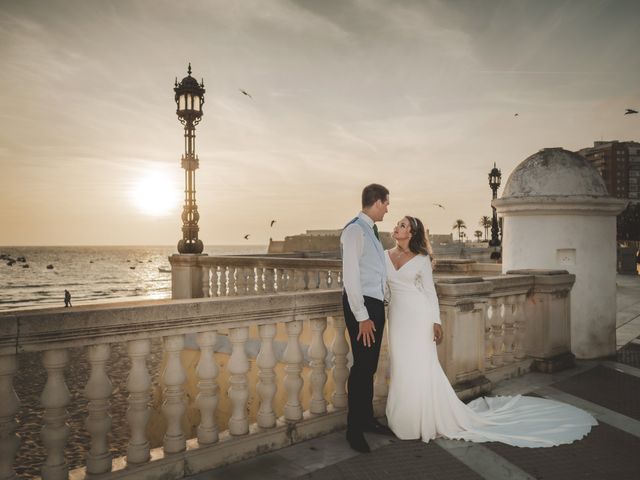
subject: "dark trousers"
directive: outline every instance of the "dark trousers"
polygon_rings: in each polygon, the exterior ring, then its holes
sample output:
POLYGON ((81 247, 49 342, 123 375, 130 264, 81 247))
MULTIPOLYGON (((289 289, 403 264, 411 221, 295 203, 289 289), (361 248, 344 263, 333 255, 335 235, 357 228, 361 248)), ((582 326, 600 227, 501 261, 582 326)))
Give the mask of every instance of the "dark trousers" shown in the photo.
POLYGON ((359 331, 359 323, 355 318, 349 306, 346 293, 343 293, 343 306, 345 321, 349 334, 353 358, 353 362, 348 380, 348 415, 347 422, 349 431, 362 431, 365 426, 373 420, 373 378, 377 368, 385 320, 385 314, 383 301, 368 296, 364 296, 365 305, 369 313, 370 318, 374 323, 376 329, 374 333, 375 343, 370 347, 366 347, 361 339, 356 341, 359 331))

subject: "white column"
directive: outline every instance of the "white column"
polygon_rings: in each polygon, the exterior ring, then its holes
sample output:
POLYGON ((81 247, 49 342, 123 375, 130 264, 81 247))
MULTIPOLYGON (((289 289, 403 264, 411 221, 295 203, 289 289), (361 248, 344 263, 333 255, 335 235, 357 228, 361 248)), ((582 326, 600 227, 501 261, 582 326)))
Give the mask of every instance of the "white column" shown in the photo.
POLYGON ((324 389, 327 379, 325 359, 326 361, 327 349, 324 343, 323 335, 327 327, 327 322, 326 318, 310 319, 312 337, 309 349, 310 365, 311 369, 310 380, 311 395, 310 412, 314 414, 324 414, 327 410, 327 404, 324 394, 324 389))
POLYGON ((228 362, 228 369, 230 374, 228 394, 232 405, 232 414, 229 420, 229 432, 233 435, 244 435, 248 433, 249 427, 247 413, 246 409, 248 397, 248 392, 247 373, 249 370, 249 364, 245 349, 245 345, 248 338, 248 327, 229 328, 229 338, 232 344, 232 353, 228 362))
POLYGON ((273 338, 275 337, 277 326, 274 324, 265 324, 259 326, 259 333, 261 341, 260 350, 257 356, 256 361, 259 371, 258 378, 259 378, 256 389, 260 400, 260 407, 257 416, 257 424, 262 428, 270 428, 275 426, 276 422, 276 416, 273 407, 273 400, 277 391, 276 378, 274 368, 277 363, 273 347, 273 338))
POLYGON ((14 377, 17 371, 17 355, 0 355, 0 480, 16 479, 16 476, 13 467, 15 456, 19 447, 20 443, 19 437, 15 433, 17 426, 15 415, 18 411, 20 403, 19 399, 14 389, 13 383, 14 377))
POLYGON ((284 386, 287 393, 287 401, 284 407, 284 416, 287 421, 296 421, 302 419, 302 407, 300 401, 300 393, 303 385, 303 381, 301 376, 303 356, 299 341, 299 337, 302 330, 302 321, 296 320, 285 323, 288 337, 288 341, 283 356, 284 361, 286 362, 285 371, 284 386))
POLYGON ((226 266, 220 266, 219 287, 219 295, 223 297, 228 295, 227 288, 228 283, 227 280, 228 271, 226 266))
POLYGON ((40 398, 41 404, 44 408, 43 421, 44 425, 40 435, 48 455, 41 470, 43 480, 56 480, 68 479, 68 466, 64 456, 64 449, 70 432, 67 423, 67 406, 70 402, 70 394, 64 379, 64 370, 69 360, 68 351, 64 349, 46 350, 42 358, 43 365, 47 372, 47 380, 40 398))
POLYGON ((349 351, 349 347, 345 337, 346 326, 345 321, 343 316, 334 316, 332 321, 335 334, 332 349, 334 356, 334 363, 332 375, 334 380, 335 390, 332 396, 332 403, 335 408, 347 408, 347 399, 346 384, 349 373, 347 366, 347 355, 349 351))
POLYGON ((139 340, 132 340, 127 343, 128 355, 131 362, 131 367, 127 381, 127 388, 129 392, 128 400, 127 421, 131 433, 127 451, 127 463, 136 464, 147 462, 150 457, 150 446, 145 433, 150 414, 150 410, 148 404, 150 397, 151 378, 148 371, 146 362, 150 352, 150 339, 141 339, 139 340))
POLYGON ((181 423, 183 415, 186 411, 186 406, 184 384, 186 377, 181 361, 181 353, 184 347, 184 335, 171 335, 163 338, 165 353, 167 357, 166 365, 162 376, 165 385, 162 409, 167 422, 167 428, 164 438, 164 451, 167 453, 176 453, 185 450, 186 446, 186 442, 181 423))
POLYGON ((112 391, 112 384, 106 372, 106 364, 110 357, 110 344, 104 344, 87 346, 87 355, 91 370, 90 376, 85 387, 84 394, 88 401, 88 415, 84 424, 91 437, 91 446, 87 455, 86 466, 88 474, 99 474, 111 471, 112 462, 107 435, 111 429, 112 420, 109 413, 110 399, 112 391))
POLYGON ((211 444, 218 441, 218 430, 215 423, 215 412, 218 402, 218 391, 217 378, 219 370, 214 355, 214 347, 217 335, 215 331, 197 333, 197 342, 200 348, 200 357, 196 369, 196 373, 198 377, 198 393, 196 399, 196 403, 200 411, 201 420, 197 430, 198 444, 203 445, 211 444))

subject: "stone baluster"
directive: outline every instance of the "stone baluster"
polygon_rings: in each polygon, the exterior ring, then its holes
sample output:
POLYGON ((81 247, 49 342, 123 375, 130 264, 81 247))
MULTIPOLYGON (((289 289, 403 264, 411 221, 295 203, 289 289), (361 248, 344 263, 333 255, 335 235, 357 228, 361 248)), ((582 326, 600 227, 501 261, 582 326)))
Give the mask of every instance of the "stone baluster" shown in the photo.
POLYGON ((276 271, 276 288, 279 293, 286 291, 286 272, 284 269, 280 268, 276 271))
POLYGON ((255 271, 256 287, 256 294, 261 295, 265 294, 266 289, 265 285, 266 275, 266 269, 262 267, 256 267, 255 271))
POLYGON ((210 289, 211 288, 210 281, 210 266, 201 266, 202 286, 202 290, 204 299, 211 296, 210 289))
POLYGON ((524 340, 526 332, 526 325, 525 321, 524 308, 526 300, 526 295, 522 294, 516 296, 515 311, 514 310, 515 328, 515 339, 514 356, 516 360, 521 360, 525 358, 526 354, 524 346, 524 340))
POLYGON ((338 271, 340 272, 337 272, 337 285, 339 289, 343 288, 343 276, 342 271, 338 271))
POLYGON ((332 403, 335 408, 347 408, 347 399, 346 384, 349 374, 349 370, 347 367, 347 355, 349 351, 349 347, 345 337, 346 326, 344 317, 340 316, 335 316, 332 322, 335 333, 334 341, 332 345, 333 359, 334 364, 332 373, 335 389, 332 395, 332 403))
POLYGON ((319 271, 317 270, 311 270, 307 271, 307 289, 310 290, 314 290, 319 288, 319 271))
POLYGON ((42 362, 47 374, 47 380, 40 398, 41 404, 44 408, 43 422, 44 426, 40 434, 47 453, 47 457, 41 471, 43 480, 68 479, 68 466, 64 456, 64 449, 70 432, 67 423, 67 406, 70 402, 70 393, 64 380, 64 370, 69 360, 68 350, 64 349, 46 350, 42 358, 42 362))
POLYGON ((321 289, 325 289, 329 288, 328 285, 328 280, 329 278, 328 271, 324 270, 319 270, 318 273, 318 288, 321 289))
POLYGON ((277 362, 274 351, 273 342, 277 328, 275 324, 264 324, 259 326, 259 333, 261 341, 260 350, 257 356, 256 361, 259 371, 258 377, 257 392, 260 399, 260 407, 257 416, 257 422, 259 427, 264 428, 270 428, 275 426, 276 422, 276 417, 273 406, 273 400, 277 391, 276 378, 274 370, 277 362))
POLYGON ((514 320, 515 298, 514 294, 505 297, 504 312, 504 321, 503 325, 504 337, 504 363, 512 363, 514 360, 514 353, 515 331, 514 320))
POLYGON ((228 362, 228 369, 230 373, 228 395, 232 405, 232 414, 229 420, 229 432, 233 435, 243 435, 248 433, 249 429, 248 417, 246 409, 248 397, 248 390, 247 373, 249 370, 249 362, 245 350, 245 346, 249 332, 248 327, 229 328, 229 337, 232 344, 232 353, 228 362))
POLYGON ((378 398, 381 401, 385 402, 388 394, 388 384, 387 380, 389 365, 388 343, 387 336, 388 329, 385 329, 383 335, 379 359, 374 380, 374 396, 378 398))
POLYGON ((490 299, 486 306, 484 322, 484 334, 485 356, 485 369, 489 369, 492 365, 491 362, 493 351, 491 332, 492 328, 491 327, 493 316, 496 315, 496 308, 495 304, 491 304, 493 299, 490 299))
POLYGON ((111 428, 112 421, 109 412, 110 398, 112 391, 112 384, 106 372, 106 364, 110 357, 110 344, 100 344, 87 347, 87 355, 91 370, 90 376, 85 387, 84 394, 88 401, 88 415, 85 422, 85 427, 91 436, 91 446, 87 455, 86 468, 87 474, 99 474, 111 471, 112 462, 107 435, 111 428))
POLYGON ((227 288, 227 277, 229 273, 226 266, 220 266, 219 281, 219 295, 223 297, 228 295, 227 288))
POLYGON ((219 297, 219 281, 218 266, 214 265, 210 267, 211 274, 210 277, 210 289, 211 297, 219 297))
POLYGON ((500 298, 496 297, 492 297, 488 300, 493 310, 491 322, 492 353, 491 362, 492 366, 497 367, 502 366, 504 362, 503 345, 504 338, 503 331, 503 318, 501 308, 500 298))
POLYGON ((299 421, 302 417, 302 406, 300 400, 300 394, 302 389, 303 383, 301 375, 302 369, 303 355, 299 341, 299 337, 302 330, 302 321, 295 320, 286 323, 286 329, 288 337, 288 341, 283 356, 285 363, 285 372, 284 385, 287 395, 287 401, 284 407, 284 416, 287 421, 299 421))
POLYGON ((213 331, 199 332, 196 337, 200 350, 200 357, 196 369, 196 373, 198 377, 198 393, 196 397, 196 403, 200 411, 200 415, 201 419, 197 429, 198 444, 203 445, 212 444, 218 441, 218 430, 215 423, 215 412, 218 402, 218 391, 217 378, 219 369, 214 357, 214 346, 216 341, 217 333, 213 331))
POLYGON ((150 446, 145 431, 150 415, 149 403, 150 395, 151 377, 148 371, 146 362, 150 352, 150 340, 146 339, 128 341, 127 345, 128 355, 131 362, 131 367, 127 381, 127 387, 129 392, 128 401, 127 420, 131 433, 127 451, 127 463, 136 464, 147 462, 150 457, 150 446))
POLYGON ((307 289, 307 272, 302 269, 297 269, 293 271, 294 275, 294 291, 301 291, 307 289))
POLYGON ((228 269, 228 276, 227 280, 228 284, 228 296, 234 296, 241 295, 238 285, 241 275, 241 269, 231 266, 228 269))
POLYGON ((256 284, 257 278, 256 269, 252 267, 246 267, 245 269, 246 287, 245 291, 247 295, 254 295, 257 293, 256 288, 256 284))
POLYGON ((310 376, 311 400, 309 409, 312 414, 324 414, 327 410, 327 402, 325 401, 324 390, 327 379, 325 360, 326 362, 327 349, 324 343, 323 335, 327 327, 327 322, 326 318, 310 319, 311 333, 312 337, 309 347, 309 354, 311 371, 310 376))
POLYGON ((270 294, 274 293, 276 290, 276 276, 277 274, 274 268, 264 268, 264 289, 265 293, 270 294))
POLYGON ((20 439, 16 434, 17 424, 15 416, 19 409, 20 401, 16 393, 13 385, 14 377, 17 371, 17 355, 0 355, 0 479, 3 480, 15 479, 16 477, 13 467, 15 459, 20 443, 20 439))
POLYGON ((164 401, 162 406, 162 410, 167 422, 167 429, 164 436, 164 441, 163 445, 165 453, 176 453, 185 450, 186 446, 186 441, 181 422, 183 416, 186 411, 186 406, 184 384, 186 377, 181 361, 181 353, 184 347, 184 335, 172 335, 163 338, 164 344, 164 348, 167 360, 162 376, 165 385, 164 392, 164 401))

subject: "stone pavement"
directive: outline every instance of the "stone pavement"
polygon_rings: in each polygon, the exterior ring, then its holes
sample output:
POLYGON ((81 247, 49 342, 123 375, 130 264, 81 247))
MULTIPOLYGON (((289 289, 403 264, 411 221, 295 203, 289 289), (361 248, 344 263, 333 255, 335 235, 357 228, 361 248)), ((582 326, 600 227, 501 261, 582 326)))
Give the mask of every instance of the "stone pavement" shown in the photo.
POLYGON ((599 361, 578 361, 575 368, 553 374, 532 373, 495 384, 491 395, 531 394, 559 400, 589 411, 600 421, 585 438, 569 445, 534 449, 512 447, 494 442, 480 444, 467 442, 438 439, 427 444, 419 441, 401 441, 396 438, 367 434, 373 453, 359 454, 348 447, 343 430, 247 460, 189 477, 193 480, 312 479, 324 480, 345 479, 361 480, 370 479, 491 479, 538 479, 551 480, 586 479, 603 480, 607 479, 640 480, 640 277, 618 276, 618 353, 615 359, 599 361))

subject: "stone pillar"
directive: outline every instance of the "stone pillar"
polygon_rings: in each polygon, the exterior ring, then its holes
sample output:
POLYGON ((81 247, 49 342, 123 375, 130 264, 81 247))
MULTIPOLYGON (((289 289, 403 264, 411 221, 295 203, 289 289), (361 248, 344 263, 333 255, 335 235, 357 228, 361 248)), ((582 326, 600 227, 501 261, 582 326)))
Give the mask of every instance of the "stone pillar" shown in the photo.
POLYGON ((207 254, 174 254, 169 257, 169 261, 171 265, 172 287, 172 298, 176 299, 199 298, 203 298, 203 269, 198 263, 198 258, 207 254))
POLYGON ((445 373, 461 398, 469 398, 477 396, 490 390, 490 381, 484 377, 485 361, 485 321, 487 298, 494 287, 492 283, 479 277, 456 277, 436 279, 436 287, 439 299, 441 319, 445 337, 438 348, 438 357, 445 373))
POLYGON ((507 272, 508 275, 534 275, 534 285, 524 304, 524 324, 523 347, 525 354, 534 358, 534 368, 539 371, 548 372, 553 372, 572 366, 574 357, 571 352, 571 290, 575 280, 575 276, 561 270, 516 270, 507 272))

